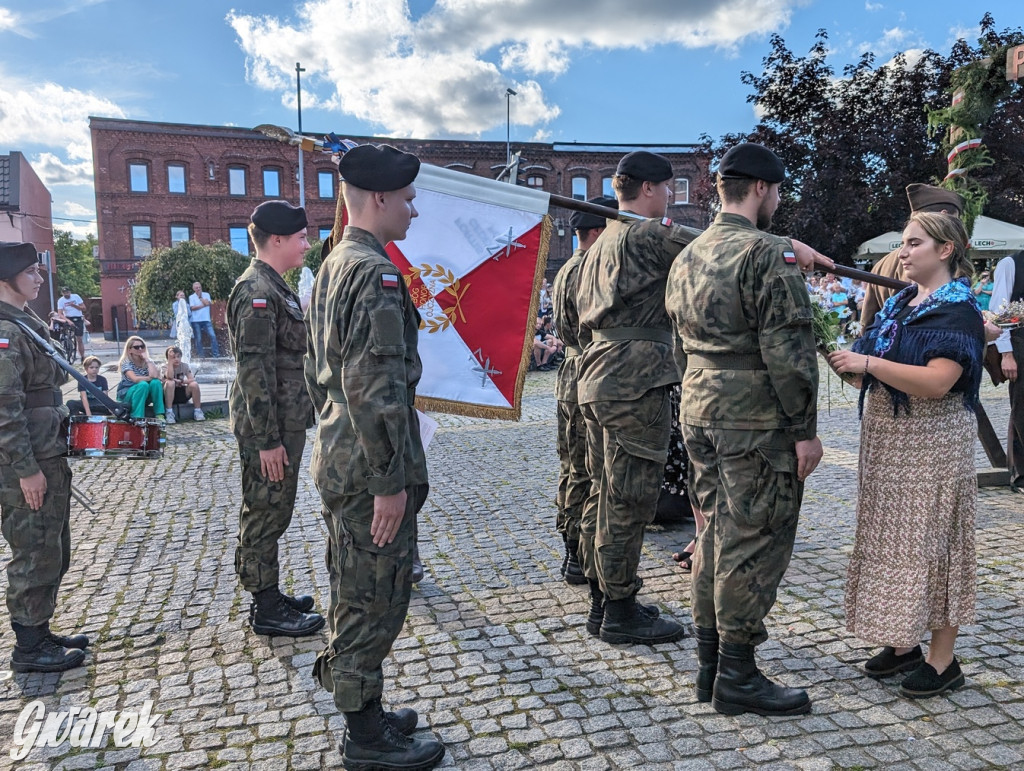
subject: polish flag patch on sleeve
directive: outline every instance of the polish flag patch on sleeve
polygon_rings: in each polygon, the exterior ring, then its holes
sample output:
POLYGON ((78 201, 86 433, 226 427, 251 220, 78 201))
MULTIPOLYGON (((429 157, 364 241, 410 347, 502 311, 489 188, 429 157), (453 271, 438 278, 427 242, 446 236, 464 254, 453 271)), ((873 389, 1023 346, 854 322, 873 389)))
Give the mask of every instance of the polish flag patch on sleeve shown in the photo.
POLYGON ((5 349, 9 348, 9 338, 0 338, 0 349, 5 349))
POLYGON ((267 308, 267 300, 264 298, 253 298, 252 303, 253 308, 263 309, 267 308))
POLYGON ((387 273, 381 273, 381 284, 382 288, 392 288, 397 289, 399 284, 399 277, 397 274, 387 273))
POLYGON ((665 217, 661 219, 661 223, 663 226, 668 227, 672 226, 673 222, 671 218, 665 217))
POLYGON ((797 259, 794 252, 788 251, 783 252, 783 258, 786 264, 797 264, 797 259))

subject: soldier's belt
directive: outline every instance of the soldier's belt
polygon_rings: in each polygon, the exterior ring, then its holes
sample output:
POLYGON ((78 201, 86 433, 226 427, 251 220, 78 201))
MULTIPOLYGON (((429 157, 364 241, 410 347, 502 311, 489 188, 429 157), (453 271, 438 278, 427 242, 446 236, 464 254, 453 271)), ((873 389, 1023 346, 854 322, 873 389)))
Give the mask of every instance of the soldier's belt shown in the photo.
POLYGON ((48 407, 60 407, 63 403, 62 392, 58 389, 39 389, 25 392, 25 409, 48 407))
MULTIPOLYGON (((328 388, 327 391, 327 396, 329 400, 340 404, 346 404, 347 400, 342 389, 328 388)), ((415 388, 410 386, 407 390, 407 405, 412 406, 415 398, 415 388)))
POLYGON ((578 356, 582 354, 583 350, 582 346, 575 345, 571 345, 565 344, 563 350, 565 358, 570 358, 578 356))
POLYGON ((673 341, 671 331, 665 330, 636 327, 622 327, 616 328, 592 330, 592 342, 642 340, 651 341, 671 345, 673 341))
POLYGON ((759 353, 744 354, 730 353, 719 353, 715 354, 687 354, 687 367, 726 370, 762 370, 767 369, 759 353))

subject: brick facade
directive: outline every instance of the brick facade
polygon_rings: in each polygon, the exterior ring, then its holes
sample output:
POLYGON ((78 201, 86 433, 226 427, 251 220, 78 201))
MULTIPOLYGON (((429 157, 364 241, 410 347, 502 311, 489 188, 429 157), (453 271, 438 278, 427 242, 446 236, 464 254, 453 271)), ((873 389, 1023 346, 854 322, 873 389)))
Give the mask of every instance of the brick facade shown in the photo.
MULTIPOLYGON (((297 149, 243 128, 160 123, 91 117, 89 122, 92 136, 104 320, 108 323, 116 312, 120 328, 127 329, 135 324, 126 310, 129 288, 145 250, 171 246, 172 232, 208 244, 219 240, 231 243, 231 227, 244 228, 254 207, 268 198, 280 198, 299 203, 297 149), (279 193, 264 196, 264 170, 278 171, 279 193), (244 173, 244 192, 230 188, 232 173, 237 184, 244 173), (132 237, 134 225, 136 236, 149 234, 149 241, 132 237)), ((519 185, 531 184, 550 193, 573 197, 573 179, 586 180, 585 198, 602 194, 603 180, 611 177, 621 155, 639 147, 662 153, 671 160, 678 179, 687 179, 691 191, 697 179, 708 172, 690 145, 660 146, 587 145, 572 143, 516 143, 512 151, 520 151, 519 185)), ((418 155, 424 162, 494 179, 505 166, 506 143, 450 140, 411 140, 375 137, 349 137, 358 142, 386 142, 418 155)), ((338 183, 330 155, 316 151, 304 153, 305 200, 311 241, 333 225, 338 183), (331 184, 330 197, 320 197, 320 171, 331 184)), ((549 279, 572 253, 572 234, 568 228, 569 210, 553 207, 550 215, 556 220, 547 265, 549 279)), ((680 223, 704 226, 703 214, 694 205, 671 205, 668 215, 680 223)))
MULTIPOLYGON (((55 269, 53 226, 50 193, 22 153, 16 150, 0 156, 0 241, 33 243, 38 253, 49 253, 51 269, 55 269)), ((38 297, 28 303, 35 313, 45 319, 50 311, 55 308, 60 279, 54 271, 53 276, 47 275, 47 282, 41 287, 38 297)))

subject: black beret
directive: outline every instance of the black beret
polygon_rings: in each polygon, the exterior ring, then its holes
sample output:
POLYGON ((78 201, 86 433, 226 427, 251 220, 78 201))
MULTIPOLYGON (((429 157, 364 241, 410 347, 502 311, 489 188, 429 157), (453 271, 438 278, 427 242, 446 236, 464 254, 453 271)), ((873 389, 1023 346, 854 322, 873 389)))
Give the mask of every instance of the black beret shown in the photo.
POLYGON ((302 207, 297 207, 284 200, 274 200, 261 203, 254 210, 250 218, 252 223, 262 231, 274 235, 288 236, 298 232, 307 227, 307 219, 305 211, 302 207))
POLYGON ((642 181, 661 182, 669 179, 674 176, 671 164, 664 156, 641 150, 629 153, 621 159, 616 170, 616 175, 626 175, 642 181))
POLYGON ((34 245, 30 243, 0 242, 0 280, 13 278, 19 273, 39 261, 39 257, 34 245))
MULTIPOLYGON (((575 211, 570 215, 569 222, 570 230, 582 230, 605 227, 607 223, 607 218, 594 214, 575 211)), ((603 196, 589 199, 588 203, 615 209, 619 208, 616 198, 603 196)))
POLYGON ((779 183, 785 179, 785 168, 782 160, 773 152, 762 145, 751 143, 742 143, 731 148, 723 157, 718 168, 718 173, 722 178, 729 179, 745 178, 765 181, 771 183, 779 183))
POLYGON ((912 212, 931 211, 938 213, 944 210, 955 210, 957 215, 962 215, 964 208, 964 201, 963 197, 952 191, 930 185, 918 183, 912 183, 905 188, 912 212))
POLYGON ((361 189, 377 192, 387 192, 401 189, 412 183, 417 176, 420 166, 420 161, 415 155, 401 151, 391 145, 367 145, 360 145, 345 153, 339 162, 339 173, 345 182, 361 189))

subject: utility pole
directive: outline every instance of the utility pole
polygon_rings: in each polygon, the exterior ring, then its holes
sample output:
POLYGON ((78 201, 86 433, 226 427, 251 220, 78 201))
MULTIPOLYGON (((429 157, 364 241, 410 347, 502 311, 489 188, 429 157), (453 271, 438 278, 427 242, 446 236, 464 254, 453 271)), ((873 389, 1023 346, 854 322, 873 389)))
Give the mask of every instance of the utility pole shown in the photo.
MULTIPOLYGON (((299 206, 305 208, 304 170, 303 149, 300 141, 298 148, 298 164, 299 206)), ((299 62, 296 62, 295 68, 296 72, 297 90, 298 126, 298 133, 301 139, 302 131, 301 92, 301 73, 306 69, 301 67, 299 62)))

